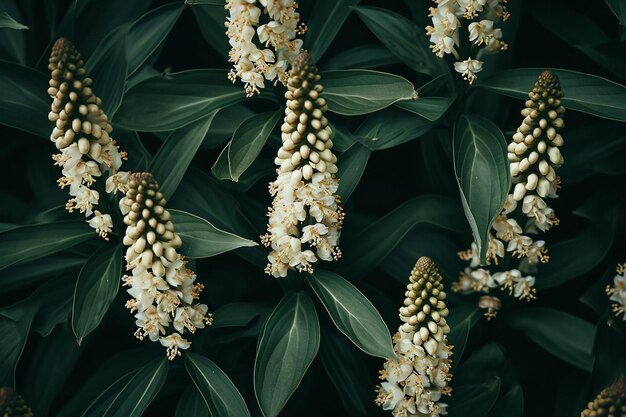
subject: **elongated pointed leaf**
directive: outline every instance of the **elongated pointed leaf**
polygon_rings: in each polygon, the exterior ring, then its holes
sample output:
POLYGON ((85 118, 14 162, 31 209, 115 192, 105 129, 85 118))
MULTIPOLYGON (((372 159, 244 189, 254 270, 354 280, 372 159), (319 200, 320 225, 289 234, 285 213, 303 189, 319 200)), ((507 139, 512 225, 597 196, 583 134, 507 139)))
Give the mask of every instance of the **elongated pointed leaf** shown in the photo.
POLYGON ((376 309, 364 295, 355 287, 342 277, 332 272, 323 270, 316 270, 314 274, 309 276, 308 281, 322 302, 338 329, 350 339, 355 345, 368 354, 382 358, 394 359, 395 355, 391 341, 391 336, 385 323, 376 309))
POLYGON ((225 70, 208 69, 201 69, 157 76, 139 83, 127 92, 112 124, 132 130, 156 132, 175 130, 200 119, 206 118, 209 113, 220 108, 244 100, 245 94, 241 86, 234 86, 227 81, 227 75, 225 70))
POLYGON ((20 262, 28 260, 35 260, 70 247, 94 237, 94 231, 83 221, 64 221, 59 222, 39 224, 30 226, 22 226, 0 233, 0 270, 20 262))
POLYGON ((158 393, 166 379, 169 367, 169 361, 165 358, 161 358, 150 362, 137 372, 111 404, 103 415, 103 417, 140 417, 158 393))
POLYGON ((523 417, 524 405, 524 399, 522 387, 516 384, 508 390, 506 394, 499 399, 488 415, 490 417, 523 417))
POLYGON ((338 70, 321 72, 321 81, 325 88, 323 96, 328 102, 329 110, 335 113, 346 115, 356 115, 370 113, 377 111, 401 100, 409 100, 415 97, 413 86, 408 80, 393 74, 369 70, 338 70))
POLYGON ((212 112, 205 117, 189 125, 172 132, 156 154, 150 165, 149 171, 154 175, 160 185, 160 191, 168 198, 173 195, 201 144, 215 116, 216 112, 212 112))
POLYGON ((107 248, 94 253, 84 265, 77 280, 74 293, 72 311, 72 327, 79 345, 84 337, 97 328, 117 294, 122 270, 122 245, 113 246, 107 248))
POLYGON ((190 387, 189 389, 185 390, 179 400, 177 405, 175 417, 209 417, 209 411, 200 392, 194 387, 190 387))
POLYGON ((189 352, 185 356, 185 366, 194 383, 200 392, 211 413, 212 417, 251 416, 243 398, 228 376, 216 365, 210 360, 203 356, 189 352))
POLYGON ((615 15, 618 19, 621 25, 626 25, 626 1, 622 0, 605 0, 615 15))
POLYGON ((183 242, 183 246, 180 250, 181 253, 190 258, 202 258, 214 256, 228 251, 242 247, 246 247, 257 246, 257 243, 228 232, 218 229, 205 219, 183 211, 177 210, 170 210, 176 230, 183 242))
POLYGON ((345 204, 358 184, 365 170, 371 151, 364 146, 357 144, 349 149, 339 157, 339 179, 340 177, 339 187, 337 193, 340 195, 342 203, 345 204))
POLYGON ((229 180, 237 182, 241 176, 250 166, 258 156, 275 126, 282 112, 281 110, 276 112, 268 112, 255 115, 243 122, 234 133, 233 139, 229 143, 224 149, 218 158, 212 169, 213 174, 218 178, 224 180, 229 180))
POLYGON ((481 261, 485 262, 489 233, 493 220, 500 212, 506 199, 510 186, 510 173, 507 156, 506 142, 502 133, 492 122, 479 116, 463 114, 459 116, 455 124, 454 131, 453 147, 455 172, 460 191, 462 204, 480 254, 481 261))
MULTIPOLYGON (((601 77, 574 71, 561 69, 554 69, 559 79, 564 95, 562 102, 566 108, 579 111, 611 120, 626 121, 626 86, 622 85, 601 77)), ((523 68, 521 69, 514 69, 498 72, 481 80, 477 85, 488 90, 511 97, 527 100, 528 92, 534 84, 538 75, 544 69, 534 68, 523 68)))
POLYGON ((494 376, 481 384, 469 385, 463 385, 456 388, 454 396, 449 402, 448 412, 451 417, 485 417, 494 405, 498 397, 500 389, 500 377, 494 376))
POLYGON ((219 307, 214 314, 214 320, 211 329, 231 327, 240 327, 247 326, 251 321, 260 316, 264 316, 272 311, 270 307, 262 304, 247 302, 235 302, 219 307))
POLYGON ((396 106, 408 111, 416 114, 430 121, 436 121, 446 112, 454 101, 454 97, 423 97, 417 100, 403 101, 396 103, 396 106))
POLYGON ((329 70, 341 70, 353 68, 366 69, 393 64, 395 64, 400 61, 393 53, 383 46, 367 44, 340 51, 331 58, 324 62, 324 69, 329 70))
POLYGON ((299 385, 304 375, 317 353, 320 341, 320 332, 318 319, 313 302, 307 294, 302 292, 296 293, 291 292, 285 295, 268 319, 259 337, 254 373, 254 384, 256 397, 264 417, 275 417, 284 406, 292 394, 299 385))
POLYGON ((19 30, 28 29, 28 27, 18 22, 9 15, 6 11, 2 11, 1 13, 0 11, 0 28, 4 28, 13 29, 19 30))
MULTIPOLYGON (((209 44, 223 59, 224 66, 228 61, 228 55, 230 47, 228 38, 225 34, 223 25, 226 20, 229 13, 224 7, 224 2, 220 2, 221 4, 217 5, 206 3, 197 3, 193 5, 192 10, 196 19, 198 26, 203 37, 209 44)), ((243 84, 237 84, 238 88, 243 89, 243 84)))
POLYGON ((312 56, 317 63, 331 43, 352 11, 352 7, 358 4, 361 0, 317 0, 313 9, 312 14, 307 23, 307 32, 305 40, 305 44, 310 50, 312 56))
POLYGON ((400 110, 393 106, 371 115, 359 126, 354 135, 363 145, 372 150, 382 150, 390 148, 415 139, 429 131, 434 125, 434 123, 423 117, 416 114, 400 110))

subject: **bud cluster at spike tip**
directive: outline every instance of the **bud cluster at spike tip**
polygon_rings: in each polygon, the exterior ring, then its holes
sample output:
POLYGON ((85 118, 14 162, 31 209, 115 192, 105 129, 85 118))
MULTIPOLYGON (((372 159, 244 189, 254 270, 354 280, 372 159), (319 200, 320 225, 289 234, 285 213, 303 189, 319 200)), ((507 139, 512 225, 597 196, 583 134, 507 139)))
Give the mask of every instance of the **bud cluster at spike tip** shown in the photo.
POLYGON ((268 212, 268 233, 262 237, 263 245, 272 247, 266 272, 276 277, 286 277, 289 268, 312 273, 314 264, 319 259, 327 261, 337 260, 342 254, 337 246, 344 217, 339 197, 336 193, 338 187, 337 170, 337 158, 333 152, 332 131, 324 114, 328 106, 323 96, 323 87, 316 67, 311 64, 307 55, 301 54, 295 60, 288 82, 288 91, 284 94, 287 101, 281 132, 282 143, 275 160, 278 177, 269 187, 273 200, 268 212))
POLYGON ((448 384, 451 378, 451 347, 448 343, 446 335, 451 331, 446 319, 448 312, 445 302, 446 296, 441 276, 432 260, 426 257, 420 257, 411 273, 405 295, 404 306, 400 308, 400 318, 403 322, 393 339, 397 360, 387 360, 380 374, 380 379, 384 381, 376 388, 377 394, 376 403, 386 410, 391 410, 394 417, 415 416, 435 417, 447 414, 445 403, 440 402, 442 394, 451 395, 451 390, 448 384))
POLYGON ((112 217, 93 208, 99 203, 100 193, 91 187, 105 171, 109 176, 106 182, 106 192, 112 192, 116 189, 123 189, 128 173, 118 172, 126 155, 120 151, 115 141, 108 135, 112 132, 112 127, 106 115, 101 108, 102 102, 92 91, 93 81, 86 73, 83 60, 72 43, 64 38, 59 38, 53 46, 48 67, 51 72, 48 93, 53 100, 48 118, 55 123, 50 139, 61 152, 52 156, 56 164, 62 167, 62 176, 58 181, 60 188, 68 186, 71 197, 65 208, 70 212, 77 210, 89 217, 95 214, 88 222, 105 240, 112 227, 112 217))
POLYGON ((26 405, 24 399, 11 388, 7 387, 2 387, 0 390, 0 417, 33 417, 32 411, 28 405, 26 405))
POLYGON ((128 269, 132 274, 123 276, 124 285, 132 287, 127 291, 134 298, 126 303, 131 312, 136 312, 135 316, 138 329, 135 336, 142 341, 147 335, 151 341, 158 341, 167 348, 168 359, 173 359, 180 354, 180 349, 186 349, 192 344, 181 336, 187 330, 193 334, 197 328, 202 328, 212 323, 212 315, 207 313, 208 307, 197 302, 204 285, 195 283, 196 275, 186 267, 187 260, 176 252, 182 243, 180 237, 176 234, 171 214, 165 209, 166 200, 152 174, 143 172, 130 174, 126 196, 120 200, 120 209, 125 216, 124 221, 127 227, 123 242, 128 248, 125 257, 128 269), (168 333, 168 328, 171 324, 177 332, 168 333))
POLYGON ((602 390, 592 402, 589 402, 587 408, 581 412, 580 417, 626 417, 626 389, 623 377, 614 384, 602 390))
MULTIPOLYGON (((502 212, 494 219, 489 239, 487 254, 487 263, 497 265, 506 252, 521 260, 517 268, 493 273, 483 268, 478 268, 480 264, 477 245, 473 243, 471 249, 459 253, 460 258, 471 263, 462 273, 458 281, 453 283, 452 290, 463 292, 488 292, 492 288, 499 287, 517 298, 530 300, 535 298, 534 277, 539 262, 545 263, 549 260, 544 240, 534 240, 530 235, 546 232, 560 223, 554 212, 544 199, 557 197, 560 181, 555 169, 564 163, 560 148, 564 142, 560 132, 564 125, 562 117, 566 111, 561 102, 563 95, 558 78, 551 70, 540 73, 521 114, 524 118, 508 146, 508 157, 512 184, 502 212)), ((500 300, 486 299, 479 306, 487 310, 486 315, 491 319, 501 305, 500 300)))
POLYGON ((613 285, 607 285, 606 292, 609 297, 609 300, 613 302, 611 308, 614 313, 618 318, 621 313, 623 320, 626 320, 626 263, 618 264, 616 270, 617 274, 614 276, 613 285))

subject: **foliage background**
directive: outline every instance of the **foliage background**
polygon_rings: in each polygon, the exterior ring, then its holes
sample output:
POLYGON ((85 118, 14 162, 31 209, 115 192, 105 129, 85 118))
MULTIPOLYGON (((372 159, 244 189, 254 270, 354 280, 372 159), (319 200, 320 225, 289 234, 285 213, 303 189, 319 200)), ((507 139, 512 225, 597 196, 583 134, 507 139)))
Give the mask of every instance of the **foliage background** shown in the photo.
MULTIPOLYGON (((397 46, 387 50, 356 12, 351 13, 318 63, 321 70, 370 66, 408 79, 423 97, 448 97, 453 103, 433 122, 417 117, 407 123, 405 143, 372 152, 355 137, 367 115, 329 117, 352 150, 350 164, 355 190, 345 205, 347 218, 340 246, 345 256, 337 265, 323 266, 348 278, 377 308, 392 334, 399 324, 397 313, 410 269, 420 255, 432 256, 449 284, 464 267, 455 255, 473 240, 461 207, 452 163, 451 134, 455 118, 465 111, 481 115, 496 123, 508 139, 521 120, 522 101, 483 89, 506 68, 561 68, 599 76, 624 84, 626 71, 624 2, 610 1, 621 14, 621 25, 605 2, 510 1, 512 19, 502 27, 511 50, 489 58, 475 88, 468 89, 453 73, 452 82, 426 84, 432 79, 406 60, 413 48, 429 53, 422 29, 427 24, 427 1, 361 1, 359 6, 382 7, 412 20, 419 30, 406 37, 391 32, 397 46), (376 46, 350 63, 350 50, 358 45, 376 46), (427 194, 442 204, 439 211, 427 194)), ((570 110, 565 114, 563 188, 554 206, 562 224, 546 236, 552 260, 537 275, 538 299, 532 303, 508 302, 495 320, 487 322, 476 307, 476 297, 450 296, 455 364, 451 416, 577 416, 588 401, 624 369, 625 326, 617 320, 607 327, 609 302, 602 292, 613 276, 615 264, 625 261, 623 213, 626 145, 626 88, 618 85, 607 98, 600 89, 586 90, 576 98, 592 110, 585 112, 570 110), (596 103, 609 103, 614 117, 608 117, 596 103)), ((172 4, 163 16, 181 13, 179 18, 159 18, 150 28, 164 28, 154 50, 133 76, 122 69, 130 62, 120 45, 142 49, 144 44, 126 34, 127 27, 148 11, 170 3, 162 1, 1 1, 0 9, 30 28, 22 31, 0 28, 0 168, 4 179, 0 197, 0 220, 3 231, 30 224, 48 225, 79 218, 63 212, 66 195, 54 183, 60 174, 49 158, 55 147, 46 139, 49 131, 46 63, 51 43, 60 35, 70 37, 85 58, 105 54, 92 68, 96 92, 108 105, 118 96, 123 110, 130 109, 121 95, 141 77, 198 68, 227 68, 227 40, 223 33, 224 10, 220 6, 172 4)), ((17 242, 0 233, 0 334, 0 382, 17 387, 38 416, 82 415, 101 415, 108 406, 107 415, 129 415, 121 402, 129 391, 113 400, 129 380, 143 366, 162 356, 160 347, 136 342, 132 318, 122 306, 127 297, 121 289, 97 329, 78 346, 71 325, 74 286, 84 263, 93 253, 113 246, 94 237, 74 247, 52 238, 56 253, 40 258, 34 255, 15 266, 10 263, 25 248, 34 248, 42 240, 41 229, 27 229, 17 242), (11 372, 16 363, 15 383, 11 372)), ((383 360, 361 352, 336 329, 322 305, 304 279, 296 274, 281 282, 262 274, 264 250, 255 247, 195 260, 194 269, 206 286, 204 300, 219 320, 232 324, 197 333, 193 350, 211 359, 229 376, 240 391, 252 415, 261 415, 255 398, 252 378, 259 331, 269 314, 289 289, 306 291, 315 303, 321 330, 321 350, 280 415, 385 415, 373 405, 374 389, 383 360)), ((259 98, 243 101, 218 113, 199 149, 160 172, 181 171, 192 162, 168 206, 201 216, 220 228, 253 240, 265 230, 265 210, 270 201, 265 185, 274 177, 272 159, 280 141, 277 126, 254 164, 237 183, 217 179, 211 169, 235 129, 249 114, 279 110, 283 88, 267 88, 259 98)), ((204 416, 208 413, 181 360, 170 364, 167 379, 143 415, 152 416, 204 416)), ((164 141, 168 133, 123 130, 119 112, 113 117, 114 137, 130 155, 129 168, 145 169, 164 141)), ((336 1, 301 1, 301 19, 311 27, 303 47, 311 48, 311 38, 336 1)), ((381 134, 398 125, 388 119, 402 110, 394 106, 376 113, 381 134)), ((533 84, 505 78, 508 87, 526 93, 533 84)), ((359 1, 338 1, 338 8, 349 8, 359 1)), ((85 224, 72 233, 91 233, 85 224)), ((586 75, 573 83, 584 86, 586 75)), ((224 69, 222 85, 228 84, 224 69)))

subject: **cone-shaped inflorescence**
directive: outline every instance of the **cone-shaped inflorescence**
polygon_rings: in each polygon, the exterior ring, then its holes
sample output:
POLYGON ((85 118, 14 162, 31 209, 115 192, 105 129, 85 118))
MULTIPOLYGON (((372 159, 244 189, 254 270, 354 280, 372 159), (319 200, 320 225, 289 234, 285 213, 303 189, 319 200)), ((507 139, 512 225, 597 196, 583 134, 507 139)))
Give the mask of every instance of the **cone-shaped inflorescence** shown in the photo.
MULTIPOLYGON (((99 203, 99 192, 91 188, 96 178, 101 176, 103 171, 109 171, 109 175, 116 175, 125 157, 125 152, 120 152, 114 141, 109 135, 112 129, 107 117, 101 108, 101 99, 96 96, 92 89, 93 80, 87 76, 83 60, 71 42, 63 37, 54 42, 48 66, 51 73, 48 93, 53 100, 49 120, 56 123, 50 138, 61 152, 53 156, 56 164, 62 167, 62 176, 58 181, 61 188, 68 186, 71 197, 66 206, 69 213, 78 210, 87 217, 92 216, 94 206, 99 203)), ((88 222, 102 237, 106 237, 112 226, 111 216, 95 210, 96 216, 88 222)), ((107 192, 112 192, 115 184, 107 184, 107 192)), ((118 183, 115 178, 111 177, 113 182, 118 183)))
POLYGON ((601 391, 595 399, 591 402, 589 402, 587 408, 581 413, 581 417, 626 417, 626 389, 623 378, 620 378, 617 382, 601 391))
POLYGON ((135 314, 137 329, 135 336, 141 340, 148 336, 151 341, 160 341, 167 349, 167 358, 172 359, 181 354, 179 349, 187 349, 191 343, 180 336, 187 330, 194 333, 197 328, 203 328, 213 321, 207 306, 196 302, 203 288, 202 284, 193 284, 197 276, 185 266, 187 262, 176 250, 182 243, 180 238, 175 232, 171 214, 165 208, 166 201, 151 173, 132 173, 129 178, 127 195, 120 201, 120 208, 125 215, 124 222, 127 226, 123 243, 128 247, 126 255, 127 270, 132 271, 132 275, 123 276, 123 284, 131 287, 127 292, 135 298, 127 302, 127 307, 135 314), (177 332, 167 331, 171 324, 177 332))
POLYGON ((337 246, 344 216, 339 197, 336 193, 338 187, 336 157, 332 151, 332 131, 324 114, 327 109, 326 100, 322 97, 323 89, 316 67, 310 64, 308 55, 300 54, 295 60, 288 80, 287 103, 284 120, 281 130, 282 145, 274 162, 279 166, 277 180, 270 184, 270 193, 274 198, 269 213, 268 233, 262 237, 263 244, 272 248, 266 272, 276 277, 285 277, 289 268, 311 273, 318 259, 329 261, 339 259, 341 252, 337 246))
POLYGON ((409 278, 404 306, 400 308, 400 319, 404 322, 393 338, 397 361, 387 360, 379 378, 384 381, 377 388, 378 395, 375 402, 386 410, 392 410, 393 417, 403 417, 409 415, 435 417, 446 413, 446 404, 440 402, 441 395, 452 393, 447 383, 451 378, 450 370, 451 362, 451 348, 446 339, 450 329, 446 321, 448 310, 444 301, 446 297, 441 276, 432 260, 423 256, 417 262, 409 278))
POLYGON ((30 408, 25 403, 23 398, 12 389, 8 387, 0 388, 0 417, 33 417, 33 414, 30 408))
POLYGON ((613 285, 607 285, 606 292, 609 297, 609 299, 612 303, 611 308, 617 317, 621 314, 624 320, 626 320, 626 263, 618 264, 616 270, 617 274, 614 276, 613 285))

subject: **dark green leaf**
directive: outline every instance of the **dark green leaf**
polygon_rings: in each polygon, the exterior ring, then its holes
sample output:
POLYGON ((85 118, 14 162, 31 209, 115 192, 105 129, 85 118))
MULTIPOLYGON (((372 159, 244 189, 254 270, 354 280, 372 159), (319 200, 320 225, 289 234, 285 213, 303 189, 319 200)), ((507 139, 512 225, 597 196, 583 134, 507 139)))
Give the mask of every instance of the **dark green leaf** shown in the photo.
POLYGON ((466 217, 469 223, 480 254, 481 263, 485 262, 491 225, 494 219, 501 211, 507 196, 510 186, 510 173, 507 155, 507 146, 504 136, 498 127, 490 121, 479 116, 464 114, 459 116, 454 127, 453 147, 455 172, 466 217))
POLYGON ((355 47, 345 50, 339 52, 331 58, 323 63, 322 67, 326 70, 340 70, 354 68, 367 69, 399 63, 399 59, 391 52, 387 48, 377 45, 370 45, 368 44, 355 47))
MULTIPOLYGON (((612 120, 626 121, 626 86, 622 85, 601 77, 569 70, 555 69, 564 95, 562 102, 566 108, 579 111, 612 120)), ((539 74, 544 69, 532 68, 524 68, 501 71, 480 80, 477 85, 488 90, 511 97, 522 99, 527 99, 528 93, 533 87, 539 74)))
POLYGON ((339 156, 339 171, 338 175, 340 180, 337 193, 341 198, 341 202, 345 204, 358 184, 365 170, 371 151, 364 146, 358 144, 351 147, 339 156))
POLYGON ((272 310, 267 306, 255 303, 247 302, 235 302, 218 308, 214 313, 214 320, 211 329, 231 327, 241 327, 246 326, 252 322, 256 318, 260 316, 264 316, 272 310))
POLYGON ((516 384, 508 390, 506 394, 499 399, 488 415, 488 417, 523 417, 524 413, 524 399, 522 387, 520 385, 516 384))
POLYGON ((4 386, 14 386, 15 382, 15 369, 25 344, 30 324, 30 321, 26 322, 22 320, 18 323, 11 319, 0 315, 0 334, 3 334, 4 343, 0 344, 0 383, 4 386))
POLYGON ((242 104, 235 104, 230 106, 220 109, 211 125, 203 142, 202 147, 206 149, 213 149, 217 147, 233 137, 234 133, 243 122, 256 114, 242 104))
POLYGON ((306 371, 312 362, 318 351, 320 340, 320 332, 318 319, 313 302, 305 292, 294 293, 286 294, 267 320, 259 337, 254 373, 254 384, 256 397, 264 417, 275 417, 284 406, 302 380, 306 371))
POLYGON ((455 388, 453 396, 449 402, 448 413, 448 417, 485 417, 497 400, 500 389, 500 377, 494 376, 481 384, 471 385, 463 385, 455 388))
MULTIPOLYGON (((229 15, 228 11, 224 7, 224 2, 218 5, 206 4, 195 4, 192 9, 201 33, 210 46, 224 58, 224 64, 226 65, 230 48, 228 39, 225 35, 224 23, 229 15)), ((241 84, 236 86, 243 91, 243 87, 241 84)))
MULTIPOLYGON (((49 77, 38 71, 5 61, 0 61, 0 100, 0 124, 4 124, 45 138, 49 138, 53 125, 48 120, 51 100, 46 93, 49 77)), ((50 145, 50 150, 55 151, 54 146, 50 145)))
POLYGON ((212 171, 217 178, 224 180, 229 180, 237 182, 241 176, 251 165, 260 153, 283 111, 281 110, 275 112, 268 112, 255 115, 243 122, 234 133, 233 139, 229 143, 224 149, 213 166, 212 171))
POLYGON ((216 112, 211 112, 204 118, 190 124, 171 133, 151 162, 149 171, 154 175, 160 185, 160 191, 168 198, 173 195, 201 144, 205 135, 214 119, 216 112))
POLYGON ((28 27, 18 22, 9 15, 6 11, 2 11, 1 13, 0 11, 0 28, 4 28, 13 29, 19 30, 28 29, 28 27))
POLYGON ((224 4, 225 3, 221 0, 185 0, 185 4, 194 5, 204 5, 223 6, 224 4))
POLYGON ((621 25, 626 25, 626 1, 622 0, 605 0, 615 15, 618 19, 621 25))
POLYGON ((0 269, 6 268, 19 262, 38 259, 50 254, 69 248, 94 236, 93 230, 83 221, 65 221, 61 222, 47 223, 28 226, 22 226, 0 233, 0 269))
POLYGON ((195 387, 191 387, 183 392, 177 405, 175 417, 209 417, 209 411, 199 391, 195 387))
POLYGON ((355 287, 342 277, 332 272, 318 269, 307 279, 322 302, 336 326, 344 334, 358 347, 368 354, 382 358, 395 359, 396 356, 391 341, 391 336, 385 323, 376 309, 364 295, 355 287))
POLYGON ((62 273, 68 274, 72 271, 76 271, 76 275, 78 275, 78 271, 85 262, 85 258, 72 255, 60 254, 56 254, 37 263, 28 263, 17 265, 3 271, 0 281, 0 292, 6 293, 14 289, 23 287, 62 273))
POLYGON ((72 313, 72 327, 79 345, 84 337, 97 328, 117 294, 122 271, 122 246, 118 244, 96 252, 89 258, 83 267, 76 283, 73 300, 72 313))
POLYGON ((313 59, 317 62, 328 48, 335 37, 352 11, 352 7, 358 4, 361 0, 317 0, 311 16, 308 21, 306 37, 304 43, 311 52, 313 59))
POLYGON ((401 101, 395 104, 396 106, 408 111, 416 114, 430 121, 436 121, 446 112, 454 101, 454 97, 425 97, 417 100, 401 101))
POLYGON ((128 383, 109 406, 102 417, 140 417, 158 393, 166 379, 169 367, 169 360, 162 358, 150 362, 139 370, 128 383))
POLYGON ((369 70, 338 70, 321 72, 321 81, 325 88, 323 96, 328 102, 329 110, 335 113, 346 115, 356 115, 370 113, 377 111, 399 101, 413 99, 416 94, 411 83, 407 80, 396 75, 369 70))
POLYGON ((218 109, 243 100, 245 96, 244 90, 239 86, 234 86, 227 82, 227 75, 225 70, 210 69, 200 69, 162 75, 148 79, 136 85, 127 92, 112 124, 132 130, 156 132, 178 129, 193 122, 206 117, 211 112, 218 109))
POLYGON ((218 229, 206 220, 193 214, 178 210, 170 210, 176 229, 177 234, 179 234, 183 242, 183 246, 180 250, 181 253, 190 258, 202 258, 214 256, 237 248, 257 246, 257 243, 228 232, 218 229))
POLYGON ((540 307, 526 308, 507 315, 507 321, 510 326, 523 332, 532 340, 540 346, 558 358, 582 370, 591 371, 593 363, 593 344, 596 330, 593 325, 577 317, 558 310, 540 307))
POLYGON ((464 304, 462 305, 451 308, 449 317, 447 319, 449 325, 451 330, 448 335, 448 339, 451 345, 454 346, 454 354, 452 364, 453 370, 460 363, 468 340, 469 334, 474 325, 482 318, 482 311, 474 304, 464 304))
POLYGON ((370 150, 380 150, 387 149, 417 138, 427 132, 434 124, 428 120, 418 115, 401 110, 394 107, 390 107, 382 111, 370 115, 359 127, 354 134, 357 139, 370 150))
POLYGON ((250 416, 244 400, 235 386, 225 373, 209 359, 203 356, 189 352, 185 356, 185 366, 189 374, 205 401, 213 417, 250 416))

